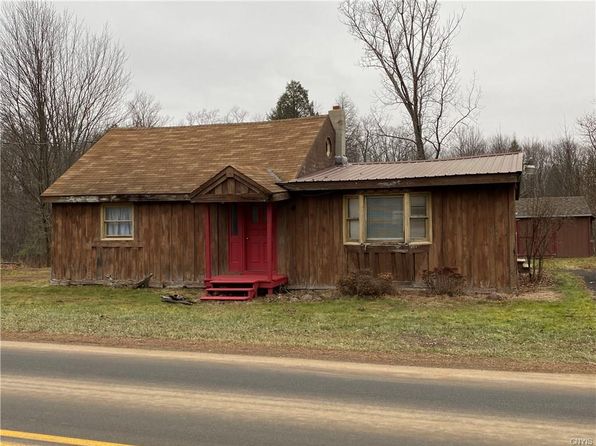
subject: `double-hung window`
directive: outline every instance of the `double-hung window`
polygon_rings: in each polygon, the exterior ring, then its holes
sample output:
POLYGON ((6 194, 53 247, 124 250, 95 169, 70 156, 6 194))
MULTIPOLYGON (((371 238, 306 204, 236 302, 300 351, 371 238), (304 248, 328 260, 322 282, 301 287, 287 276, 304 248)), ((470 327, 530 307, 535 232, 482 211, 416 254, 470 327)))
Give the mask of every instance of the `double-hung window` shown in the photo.
POLYGON ((424 194, 411 194, 409 198, 410 205, 409 226, 409 235, 410 241, 416 242, 417 241, 428 241, 429 239, 430 228, 429 223, 430 222, 429 215, 429 208, 428 204, 429 200, 428 195, 424 194))
POLYGON ((363 194, 346 196, 344 202, 345 210, 344 239, 345 243, 364 243, 387 242, 414 243, 430 243, 431 236, 430 193, 403 193, 401 194, 363 194))
POLYGON ((360 196, 351 196, 346 198, 345 206, 346 226, 345 230, 346 236, 346 240, 350 242, 358 242, 360 239, 360 196))
POLYGON ((132 239, 134 234, 133 221, 133 205, 104 205, 102 208, 102 238, 107 239, 132 239))

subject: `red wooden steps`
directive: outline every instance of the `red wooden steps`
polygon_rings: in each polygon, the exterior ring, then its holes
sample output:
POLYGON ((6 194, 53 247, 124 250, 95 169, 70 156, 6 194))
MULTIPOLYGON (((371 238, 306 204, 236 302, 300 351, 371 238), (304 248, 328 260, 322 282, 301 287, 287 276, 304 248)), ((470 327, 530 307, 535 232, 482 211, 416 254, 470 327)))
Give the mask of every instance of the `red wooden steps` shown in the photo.
POLYGON ((201 297, 200 301, 245 301, 252 300, 254 296, 234 296, 214 295, 208 295, 201 297))
POLYGON ((202 297, 201 300, 206 301, 220 300, 225 301, 244 301, 251 300, 257 296, 258 288, 265 288, 270 295, 273 291, 273 289, 283 284, 287 283, 287 276, 275 275, 270 279, 264 274, 237 274, 235 275, 229 274, 227 275, 221 275, 213 277, 205 281, 207 295, 202 297))
POLYGON ((202 297, 201 300, 224 300, 231 301, 235 300, 240 301, 252 300, 256 296, 257 292, 258 282, 253 280, 238 279, 237 277, 230 277, 228 278, 221 278, 215 279, 209 282, 206 289, 207 295, 202 297))

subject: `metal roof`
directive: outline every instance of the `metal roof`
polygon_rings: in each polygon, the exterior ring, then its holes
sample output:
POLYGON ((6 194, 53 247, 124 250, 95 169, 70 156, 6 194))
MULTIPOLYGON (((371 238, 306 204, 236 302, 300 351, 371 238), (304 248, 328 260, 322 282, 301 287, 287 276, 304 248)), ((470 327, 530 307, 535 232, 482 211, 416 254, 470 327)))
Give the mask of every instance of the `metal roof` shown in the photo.
POLYGON ((337 166, 289 181, 284 184, 331 182, 342 182, 380 180, 391 180, 479 175, 522 173, 523 163, 523 154, 520 152, 485 155, 470 157, 431 160, 425 160, 383 163, 355 163, 337 166))

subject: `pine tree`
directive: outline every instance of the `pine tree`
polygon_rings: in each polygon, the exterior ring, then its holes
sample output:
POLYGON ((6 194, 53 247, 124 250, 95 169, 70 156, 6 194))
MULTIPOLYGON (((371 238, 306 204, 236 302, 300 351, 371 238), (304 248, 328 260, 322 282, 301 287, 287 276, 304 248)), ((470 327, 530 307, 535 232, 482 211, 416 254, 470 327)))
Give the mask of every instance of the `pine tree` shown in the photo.
POLYGON ((287 84, 284 92, 279 98, 275 108, 271 110, 268 119, 273 120, 296 118, 316 115, 313 102, 309 100, 308 91, 297 81, 292 80, 287 84))
POLYGON ((514 136, 510 146, 509 149, 510 152, 517 152, 521 151, 521 148, 518 143, 515 136, 514 136))

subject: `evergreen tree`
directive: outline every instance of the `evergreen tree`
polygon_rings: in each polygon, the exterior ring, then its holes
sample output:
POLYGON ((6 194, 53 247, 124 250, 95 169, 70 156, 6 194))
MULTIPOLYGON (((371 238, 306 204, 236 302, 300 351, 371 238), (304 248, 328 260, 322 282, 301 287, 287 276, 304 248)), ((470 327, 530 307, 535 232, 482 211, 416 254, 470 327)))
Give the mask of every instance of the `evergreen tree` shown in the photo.
POLYGON ((521 148, 517 141, 515 136, 514 136, 510 146, 509 149, 510 152, 517 152, 521 151, 521 148))
POLYGON ((313 102, 309 100, 308 91, 297 81, 292 80, 287 84, 284 92, 279 98, 275 107, 268 116, 268 119, 272 120, 296 118, 316 115, 313 102))

